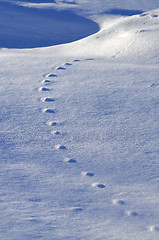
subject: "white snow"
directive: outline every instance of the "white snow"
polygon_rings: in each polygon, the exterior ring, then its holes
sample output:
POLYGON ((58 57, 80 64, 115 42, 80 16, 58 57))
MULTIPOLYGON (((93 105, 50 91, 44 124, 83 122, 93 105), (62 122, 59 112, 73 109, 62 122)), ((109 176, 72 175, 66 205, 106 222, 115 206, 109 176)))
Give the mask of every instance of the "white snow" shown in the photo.
POLYGON ((119 0, 114 1, 106 0, 64 0, 48 1, 40 0, 19 1, 0 0, 1 13, 0 20, 0 95, 1 101, 0 130, 0 240, 30 240, 34 239, 51 240, 154 240, 159 240, 159 164, 158 160, 159 150, 159 42, 159 1, 138 0, 119 0))

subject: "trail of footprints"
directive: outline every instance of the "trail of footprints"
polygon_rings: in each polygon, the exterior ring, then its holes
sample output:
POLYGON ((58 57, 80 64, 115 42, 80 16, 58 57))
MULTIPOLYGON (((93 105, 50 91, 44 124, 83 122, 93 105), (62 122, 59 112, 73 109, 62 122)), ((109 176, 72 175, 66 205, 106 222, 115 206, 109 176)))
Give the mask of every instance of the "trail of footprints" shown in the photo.
MULTIPOLYGON (((50 87, 49 89, 49 84, 53 82, 53 79, 58 77, 58 75, 53 73, 48 73, 42 81, 41 84, 44 85, 39 88, 39 92, 44 92, 48 93, 51 92, 50 87)), ((67 69, 67 67, 70 67, 75 62, 80 62, 81 60, 76 59, 71 63, 67 62, 55 68, 56 71, 63 71, 67 69)), ((112 201, 112 205, 122 208, 125 207, 126 203, 124 200, 120 199, 113 199, 112 201)), ((99 182, 94 182, 90 185, 94 188, 99 189, 105 189, 106 187, 105 185, 99 182)), ((50 103, 56 101, 54 98, 46 96, 41 98, 41 102, 46 102, 50 103)), ((129 217, 137 217, 138 215, 138 213, 134 211, 128 210, 129 211, 125 211, 125 215, 129 217)), ((81 174, 81 176, 92 178, 93 178, 95 174, 91 172, 86 171, 82 171, 81 174)), ((78 162, 73 158, 66 157, 63 161, 69 164, 75 164, 78 162)), ((44 113, 55 114, 56 112, 54 109, 50 108, 43 108, 42 111, 44 113)), ((57 150, 61 150, 66 151, 67 149, 68 148, 64 145, 58 144, 53 147, 57 150)), ((159 226, 153 226, 153 225, 148 227, 148 230, 152 232, 156 231, 158 232, 159 230, 159 226)), ((53 121, 48 121, 47 124, 48 125, 52 127, 53 127, 57 126, 57 122, 53 121)), ((71 209, 75 212, 81 212, 83 209, 80 207, 74 207, 71 209)), ((61 134, 60 131, 56 130, 52 130, 51 133, 51 134, 55 135, 59 135, 61 134)), ((159 84, 152 84, 151 87, 158 88, 159 86, 159 84)), ((87 58, 89 59, 84 59, 87 61, 95 60, 92 58, 87 58)))
MULTIPOLYGON (((49 84, 52 83, 53 78, 57 78, 58 76, 59 75, 52 73, 50 73, 45 76, 45 79, 42 80, 41 84, 45 86, 40 87, 39 90, 41 92, 50 92, 49 84)), ((62 65, 55 68, 56 71, 61 71, 66 70, 66 67, 70 66, 74 63, 73 62, 77 62, 81 61, 79 59, 75 59, 72 63, 67 62, 62 65)), ((43 108, 42 111, 44 113, 51 113, 53 114, 57 112, 54 109, 50 108, 43 108)), ((56 100, 50 97, 46 96, 47 97, 42 97, 41 100, 43 102, 53 102, 56 100)), ((58 144, 53 147, 57 150, 67 150, 66 146, 59 144, 58 144)), ((93 182, 92 187, 98 188, 100 189, 105 188, 105 185, 100 183, 94 183, 93 182)), ((77 162, 75 159, 71 158, 66 158, 65 157, 64 162, 72 164, 77 162)), ((93 177, 94 175, 93 173, 84 171, 80 173, 82 174, 80 175, 88 177, 93 177)), ((60 131, 56 130, 52 130, 51 133, 51 134, 56 135, 60 135, 60 131)), ((57 124, 56 122, 50 121, 46 123, 51 126, 56 126, 57 124)), ((93 58, 88 58, 87 61, 89 61, 93 60, 93 58)))

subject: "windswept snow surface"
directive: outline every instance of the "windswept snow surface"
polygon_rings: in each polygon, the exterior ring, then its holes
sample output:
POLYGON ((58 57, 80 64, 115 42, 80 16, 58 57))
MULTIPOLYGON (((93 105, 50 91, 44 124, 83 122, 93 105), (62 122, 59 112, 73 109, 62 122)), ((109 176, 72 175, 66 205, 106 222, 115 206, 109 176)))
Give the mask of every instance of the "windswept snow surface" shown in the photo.
POLYGON ((159 1, 123 1, 95 0, 57 1, 36 1, 20 2, 0 1, 0 6, 5 8, 0 17, 6 21, 0 23, 0 41, 4 43, 0 51, 0 94, 1 100, 0 111, 0 167, 0 240, 29 240, 33 239, 54 240, 159 240, 159 164, 158 160, 159 150, 159 48, 159 1), (57 14, 54 18, 55 25, 51 23, 52 16, 36 15, 37 11, 50 11, 57 14), (42 31, 46 39, 43 48, 32 48, 38 46, 39 36, 42 31), (57 41, 61 41, 61 45, 48 47, 48 42, 51 43, 52 33, 57 37, 57 41), (52 28, 50 35, 46 31, 46 25, 40 26, 46 17, 52 28), (88 23, 101 27, 99 32, 93 28, 94 34, 88 32, 88 23), (19 22, 23 14, 27 13, 31 14, 28 21, 19 22), (39 32, 37 41, 33 47, 32 32, 39 32), (14 19, 13 24, 6 12, 7 7, 14 19), (20 45, 15 46, 15 39, 25 41, 20 45), (86 32, 87 38, 75 41, 72 31, 78 39, 84 37, 86 32), (24 35, 17 32, 23 26, 25 31, 24 35), (69 21, 67 21, 63 11, 67 11, 69 21), (33 17, 37 24, 30 26, 33 17), (64 44, 66 37, 69 43, 64 44), (77 25, 81 26, 79 33, 77 25), (65 25, 64 32, 60 30, 65 25))

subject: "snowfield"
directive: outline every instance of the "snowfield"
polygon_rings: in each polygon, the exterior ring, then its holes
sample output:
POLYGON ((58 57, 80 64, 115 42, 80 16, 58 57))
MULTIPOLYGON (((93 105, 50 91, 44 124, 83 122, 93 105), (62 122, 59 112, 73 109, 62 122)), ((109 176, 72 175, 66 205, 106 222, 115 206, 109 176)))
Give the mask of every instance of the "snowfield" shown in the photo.
POLYGON ((0 20, 0 93, 1 100, 0 133, 0 240, 30 240, 34 239, 53 240, 159 240, 159 158, 159 42, 159 2, 144 0, 125 1, 93 0, 20 1, 0 0, 1 13, 0 20))

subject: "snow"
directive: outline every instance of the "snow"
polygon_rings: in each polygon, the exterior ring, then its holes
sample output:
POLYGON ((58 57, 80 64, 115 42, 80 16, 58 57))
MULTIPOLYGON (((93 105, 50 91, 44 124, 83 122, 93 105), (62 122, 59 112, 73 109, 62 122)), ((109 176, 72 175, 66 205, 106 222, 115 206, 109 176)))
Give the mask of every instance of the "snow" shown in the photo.
POLYGON ((0 46, 7 48, 25 48, 42 47, 60 44, 69 42, 74 41, 87 36, 96 32, 99 30, 97 23, 83 17, 79 16, 68 10, 59 11, 55 9, 50 9, 30 8, 22 6, 16 5, 6 2, 1 2, 0 7, 0 11, 4 13, 0 17, 0 23, 1 33, 0 46))
POLYGON ((159 165, 158 161, 159 145, 158 121, 159 117, 159 82, 158 78, 159 72, 159 4, 157 0, 153 1, 144 0, 138 1, 81 0, 71 1, 33 1, 21 2, 5 0, 0 2, 1 13, 0 36, 0 95, 1 99, 0 132, 0 204, 1 216, 0 239, 5 240, 28 240, 33 239, 52 240, 129 240, 157 240, 159 236, 159 196, 158 192, 159 182, 159 165))

